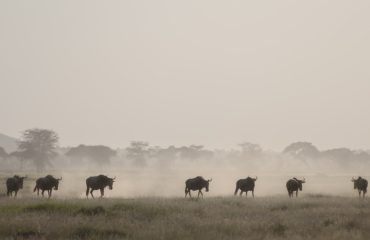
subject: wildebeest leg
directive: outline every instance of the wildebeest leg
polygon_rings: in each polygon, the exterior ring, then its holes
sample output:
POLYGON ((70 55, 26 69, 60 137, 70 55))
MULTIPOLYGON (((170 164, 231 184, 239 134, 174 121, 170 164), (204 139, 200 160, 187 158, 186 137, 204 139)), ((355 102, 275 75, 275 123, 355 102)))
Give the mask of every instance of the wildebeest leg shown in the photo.
POLYGON ((240 194, 241 197, 243 193, 243 192, 241 189, 240 194))
POLYGON ((44 191, 46 190, 42 190, 41 195, 42 193, 42 197, 44 197, 44 191))
POLYGON ((17 192, 19 191, 15 191, 14 199, 17 195, 17 192))
POLYGON ((89 191, 89 187, 87 187, 86 194, 87 199, 88 197, 89 191))
POLYGON ((187 188, 185 186, 185 199, 187 196, 187 188))
POLYGON ((296 192, 296 197, 298 197, 298 189, 296 192))
POLYGON ((203 194, 201 190, 199 190, 198 193, 198 199, 201 193, 202 197, 203 199, 203 194))
POLYGON ((191 190, 189 188, 188 192, 191 199, 192 198, 191 194, 191 190))
POLYGON ((101 194, 100 198, 103 198, 104 194, 104 188, 101 188, 100 190, 101 194))
POLYGON ((252 196, 254 199, 254 191, 252 191, 252 196))
POLYGON ((37 196, 39 196, 39 188, 37 188, 37 196))
POLYGON ((361 191, 359 189, 358 194, 359 192, 359 197, 361 197, 361 191))
POLYGON ((90 192, 91 195, 94 200, 93 191, 95 190, 91 189, 90 192))

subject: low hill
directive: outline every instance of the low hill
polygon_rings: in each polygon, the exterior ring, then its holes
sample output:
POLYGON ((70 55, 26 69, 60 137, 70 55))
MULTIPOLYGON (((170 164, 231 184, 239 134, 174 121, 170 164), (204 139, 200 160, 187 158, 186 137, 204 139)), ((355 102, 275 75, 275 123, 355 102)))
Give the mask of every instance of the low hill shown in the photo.
POLYGON ((17 147, 16 139, 1 133, 0 134, 0 146, 5 149, 6 152, 9 153, 14 151, 18 148, 17 147))

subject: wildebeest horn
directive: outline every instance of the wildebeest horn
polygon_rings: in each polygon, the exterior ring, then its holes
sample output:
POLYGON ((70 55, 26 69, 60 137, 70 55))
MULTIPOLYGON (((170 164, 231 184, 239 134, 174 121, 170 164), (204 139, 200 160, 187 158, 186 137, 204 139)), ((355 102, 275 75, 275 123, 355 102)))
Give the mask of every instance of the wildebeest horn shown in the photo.
POLYGON ((62 177, 58 179, 58 180, 62 180, 62 177))
POLYGON ((209 182, 213 181, 212 180, 212 178, 207 181, 209 182))
POLYGON ((255 180, 257 180, 257 176, 256 175, 255 180))
POLYGON ((305 178, 303 178, 303 182, 305 182, 305 178))
POLYGON ((351 180, 353 183, 355 180, 355 178, 353 176, 351 180))

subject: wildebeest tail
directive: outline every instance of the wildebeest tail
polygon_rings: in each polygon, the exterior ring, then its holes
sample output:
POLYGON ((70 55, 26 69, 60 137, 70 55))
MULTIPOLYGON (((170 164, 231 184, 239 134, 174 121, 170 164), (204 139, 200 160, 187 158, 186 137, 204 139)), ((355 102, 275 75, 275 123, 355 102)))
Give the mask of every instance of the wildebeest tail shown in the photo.
POLYGON ((34 188, 34 193, 37 189, 37 183, 34 188))
POLYGON ((238 188, 238 184, 237 182, 236 187, 234 194, 235 196, 237 194, 239 187, 238 188))

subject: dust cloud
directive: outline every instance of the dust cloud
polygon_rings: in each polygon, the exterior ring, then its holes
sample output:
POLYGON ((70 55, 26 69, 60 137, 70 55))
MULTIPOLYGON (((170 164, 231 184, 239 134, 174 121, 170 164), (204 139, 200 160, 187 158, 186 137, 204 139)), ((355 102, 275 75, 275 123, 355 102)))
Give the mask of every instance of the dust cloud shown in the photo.
MULTIPOLYGON (((87 177, 102 174, 112 177, 116 177, 112 190, 105 188, 105 197, 113 198, 164 197, 184 197, 185 180, 197 176, 202 176, 206 179, 212 179, 209 192, 203 191, 205 197, 213 197, 220 196, 224 197, 233 196, 237 180, 249 176, 257 178, 255 189, 255 197, 280 196, 287 196, 286 181, 294 176, 300 179, 305 178, 306 182, 300 195, 315 194, 350 196, 357 196, 350 178, 360 176, 367 178, 368 166, 361 169, 339 168, 327 161, 325 166, 318 163, 309 167, 303 162, 299 163, 295 160, 268 160, 256 159, 252 162, 236 163, 232 164, 218 161, 199 161, 176 163, 166 166, 154 164, 145 167, 123 166, 107 166, 101 167, 90 166, 85 169, 81 167, 73 169, 55 169, 43 174, 39 173, 13 172, 3 173, 4 184, 5 178, 14 174, 27 175, 23 190, 19 192, 19 196, 32 197, 38 196, 33 191, 36 179, 50 173, 57 177, 63 177, 58 190, 53 192, 53 197, 60 198, 85 198, 86 185, 85 181, 87 177)), ((95 197, 100 197, 99 190, 93 192, 95 197)), ((196 196, 198 192, 192 192, 192 196, 196 196)), ((5 192, 5 183, 3 188, 0 192, 5 192)), ((247 196, 251 198, 251 193, 247 196)))

